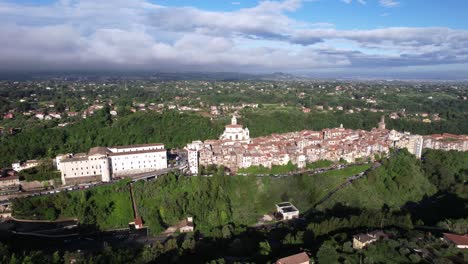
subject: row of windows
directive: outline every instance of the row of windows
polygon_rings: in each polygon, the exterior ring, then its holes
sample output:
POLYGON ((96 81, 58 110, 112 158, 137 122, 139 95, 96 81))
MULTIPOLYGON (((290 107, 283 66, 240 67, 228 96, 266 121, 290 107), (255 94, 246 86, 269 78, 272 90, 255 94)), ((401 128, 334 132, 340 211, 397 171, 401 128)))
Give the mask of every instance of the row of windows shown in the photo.
MULTIPOLYGON (((154 165, 150 165, 148 166, 144 165, 143 168, 156 168, 156 166, 154 165)), ((118 171, 119 169, 117 166, 115 169, 114 167, 114 171, 118 171)), ((121 171, 122 170, 129 170, 127 167, 127 169, 125 168, 120 168, 121 171)), ((136 169, 135 167, 134 169, 133 165, 130 169, 131 170, 136 169)), ((138 169, 141 169, 142 167, 143 166, 139 166, 138 169)))
MULTIPOLYGON (((80 175, 83 176, 93 175, 97 175, 96 171, 92 171, 94 172, 91 174, 89 172, 88 170, 85 175, 84 172, 78 173, 78 175, 77 174, 75 171, 74 176, 80 176, 80 175)), ((68 174, 64 174, 64 177, 68 176, 66 175, 68 174)), ((102 174, 102 171, 99 172, 102 174)))
MULTIPOLYGON (((112 159, 118 160, 122 160, 126 159, 124 160, 133 159, 141 159, 142 157, 140 156, 128 156, 124 157, 117 157, 112 159)), ((150 158, 152 157, 155 158, 159 156, 155 154, 153 155, 147 155, 143 156, 146 158, 150 158)), ((165 158, 165 156, 164 156, 160 158, 165 158)))
MULTIPOLYGON (((84 168, 84 167, 77 168, 73 168, 73 166, 71 170, 73 171, 74 170, 80 170, 89 169, 89 167, 84 168)), ((101 169, 101 165, 95 167, 97 168, 95 169, 101 169)), ((93 166, 91 166, 92 169, 96 168, 93 166)))

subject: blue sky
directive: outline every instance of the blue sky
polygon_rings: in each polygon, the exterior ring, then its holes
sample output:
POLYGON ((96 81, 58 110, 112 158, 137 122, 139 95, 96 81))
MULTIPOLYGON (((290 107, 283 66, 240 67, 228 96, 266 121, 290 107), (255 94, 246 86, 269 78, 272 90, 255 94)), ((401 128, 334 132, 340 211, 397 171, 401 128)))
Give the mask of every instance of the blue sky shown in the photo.
POLYGON ((0 0, 0 34, 5 37, 0 39, 0 71, 89 70, 220 71, 259 72, 283 71, 292 73, 318 75, 322 72, 327 75, 370 77, 407 75, 414 72, 418 77, 424 75, 437 78, 468 78, 468 20, 465 13, 468 8, 468 1, 456 0, 274 0, 267 1, 241 0, 226 1, 148 0, 15 0, 0 0))
MULTIPOLYGON (((342 29, 368 29, 378 27, 403 26, 412 27, 442 26, 458 29, 464 29, 468 28, 467 10, 468 10, 468 1, 460 0, 410 0, 394 1, 400 4, 394 8, 390 8, 380 5, 378 0, 367 0, 365 4, 360 4, 355 0, 348 4, 339 0, 320 0, 305 2, 302 8, 296 12, 291 12, 288 16, 301 20, 312 22, 325 22, 332 23, 342 29)), ((255 6, 258 2, 253 0, 237 1, 217 1, 213 0, 203 1, 171 0, 153 1, 153 3, 162 4, 170 6, 195 6, 205 10, 218 11, 231 11, 240 8, 246 8, 255 6)))

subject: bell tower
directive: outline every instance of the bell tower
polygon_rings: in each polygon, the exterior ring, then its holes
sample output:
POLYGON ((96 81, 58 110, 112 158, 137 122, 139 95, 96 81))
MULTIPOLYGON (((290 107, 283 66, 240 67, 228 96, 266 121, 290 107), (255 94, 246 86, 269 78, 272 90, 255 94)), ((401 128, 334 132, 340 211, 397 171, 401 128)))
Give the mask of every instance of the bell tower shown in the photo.
POLYGON ((237 119, 235 115, 234 114, 231 120, 231 125, 237 125, 237 119))
POLYGON ((385 130, 386 129, 385 118, 386 117, 382 116, 380 121, 378 125, 378 129, 383 130, 385 130))

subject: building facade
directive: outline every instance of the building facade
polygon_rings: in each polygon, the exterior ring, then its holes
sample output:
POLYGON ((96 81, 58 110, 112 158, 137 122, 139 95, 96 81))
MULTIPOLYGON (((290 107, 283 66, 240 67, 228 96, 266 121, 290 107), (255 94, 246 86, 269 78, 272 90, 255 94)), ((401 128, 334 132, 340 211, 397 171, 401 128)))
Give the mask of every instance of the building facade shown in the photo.
POLYGON ((56 158, 57 169, 60 170, 63 184, 72 184, 84 182, 102 181, 109 182, 114 177, 123 177, 146 172, 159 170, 167 168, 167 153, 163 144, 144 144, 139 145, 112 147, 95 147, 90 149, 88 153, 84 153, 61 155, 56 158))

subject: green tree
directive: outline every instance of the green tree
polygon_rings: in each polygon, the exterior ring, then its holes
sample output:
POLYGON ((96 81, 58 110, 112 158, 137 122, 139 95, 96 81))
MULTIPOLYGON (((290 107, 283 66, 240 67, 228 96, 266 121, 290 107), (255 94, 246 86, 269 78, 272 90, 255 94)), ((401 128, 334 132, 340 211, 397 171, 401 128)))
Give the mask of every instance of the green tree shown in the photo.
POLYGON ((270 255, 271 251, 271 247, 268 241, 262 241, 264 242, 259 242, 259 254, 265 256, 270 255))

